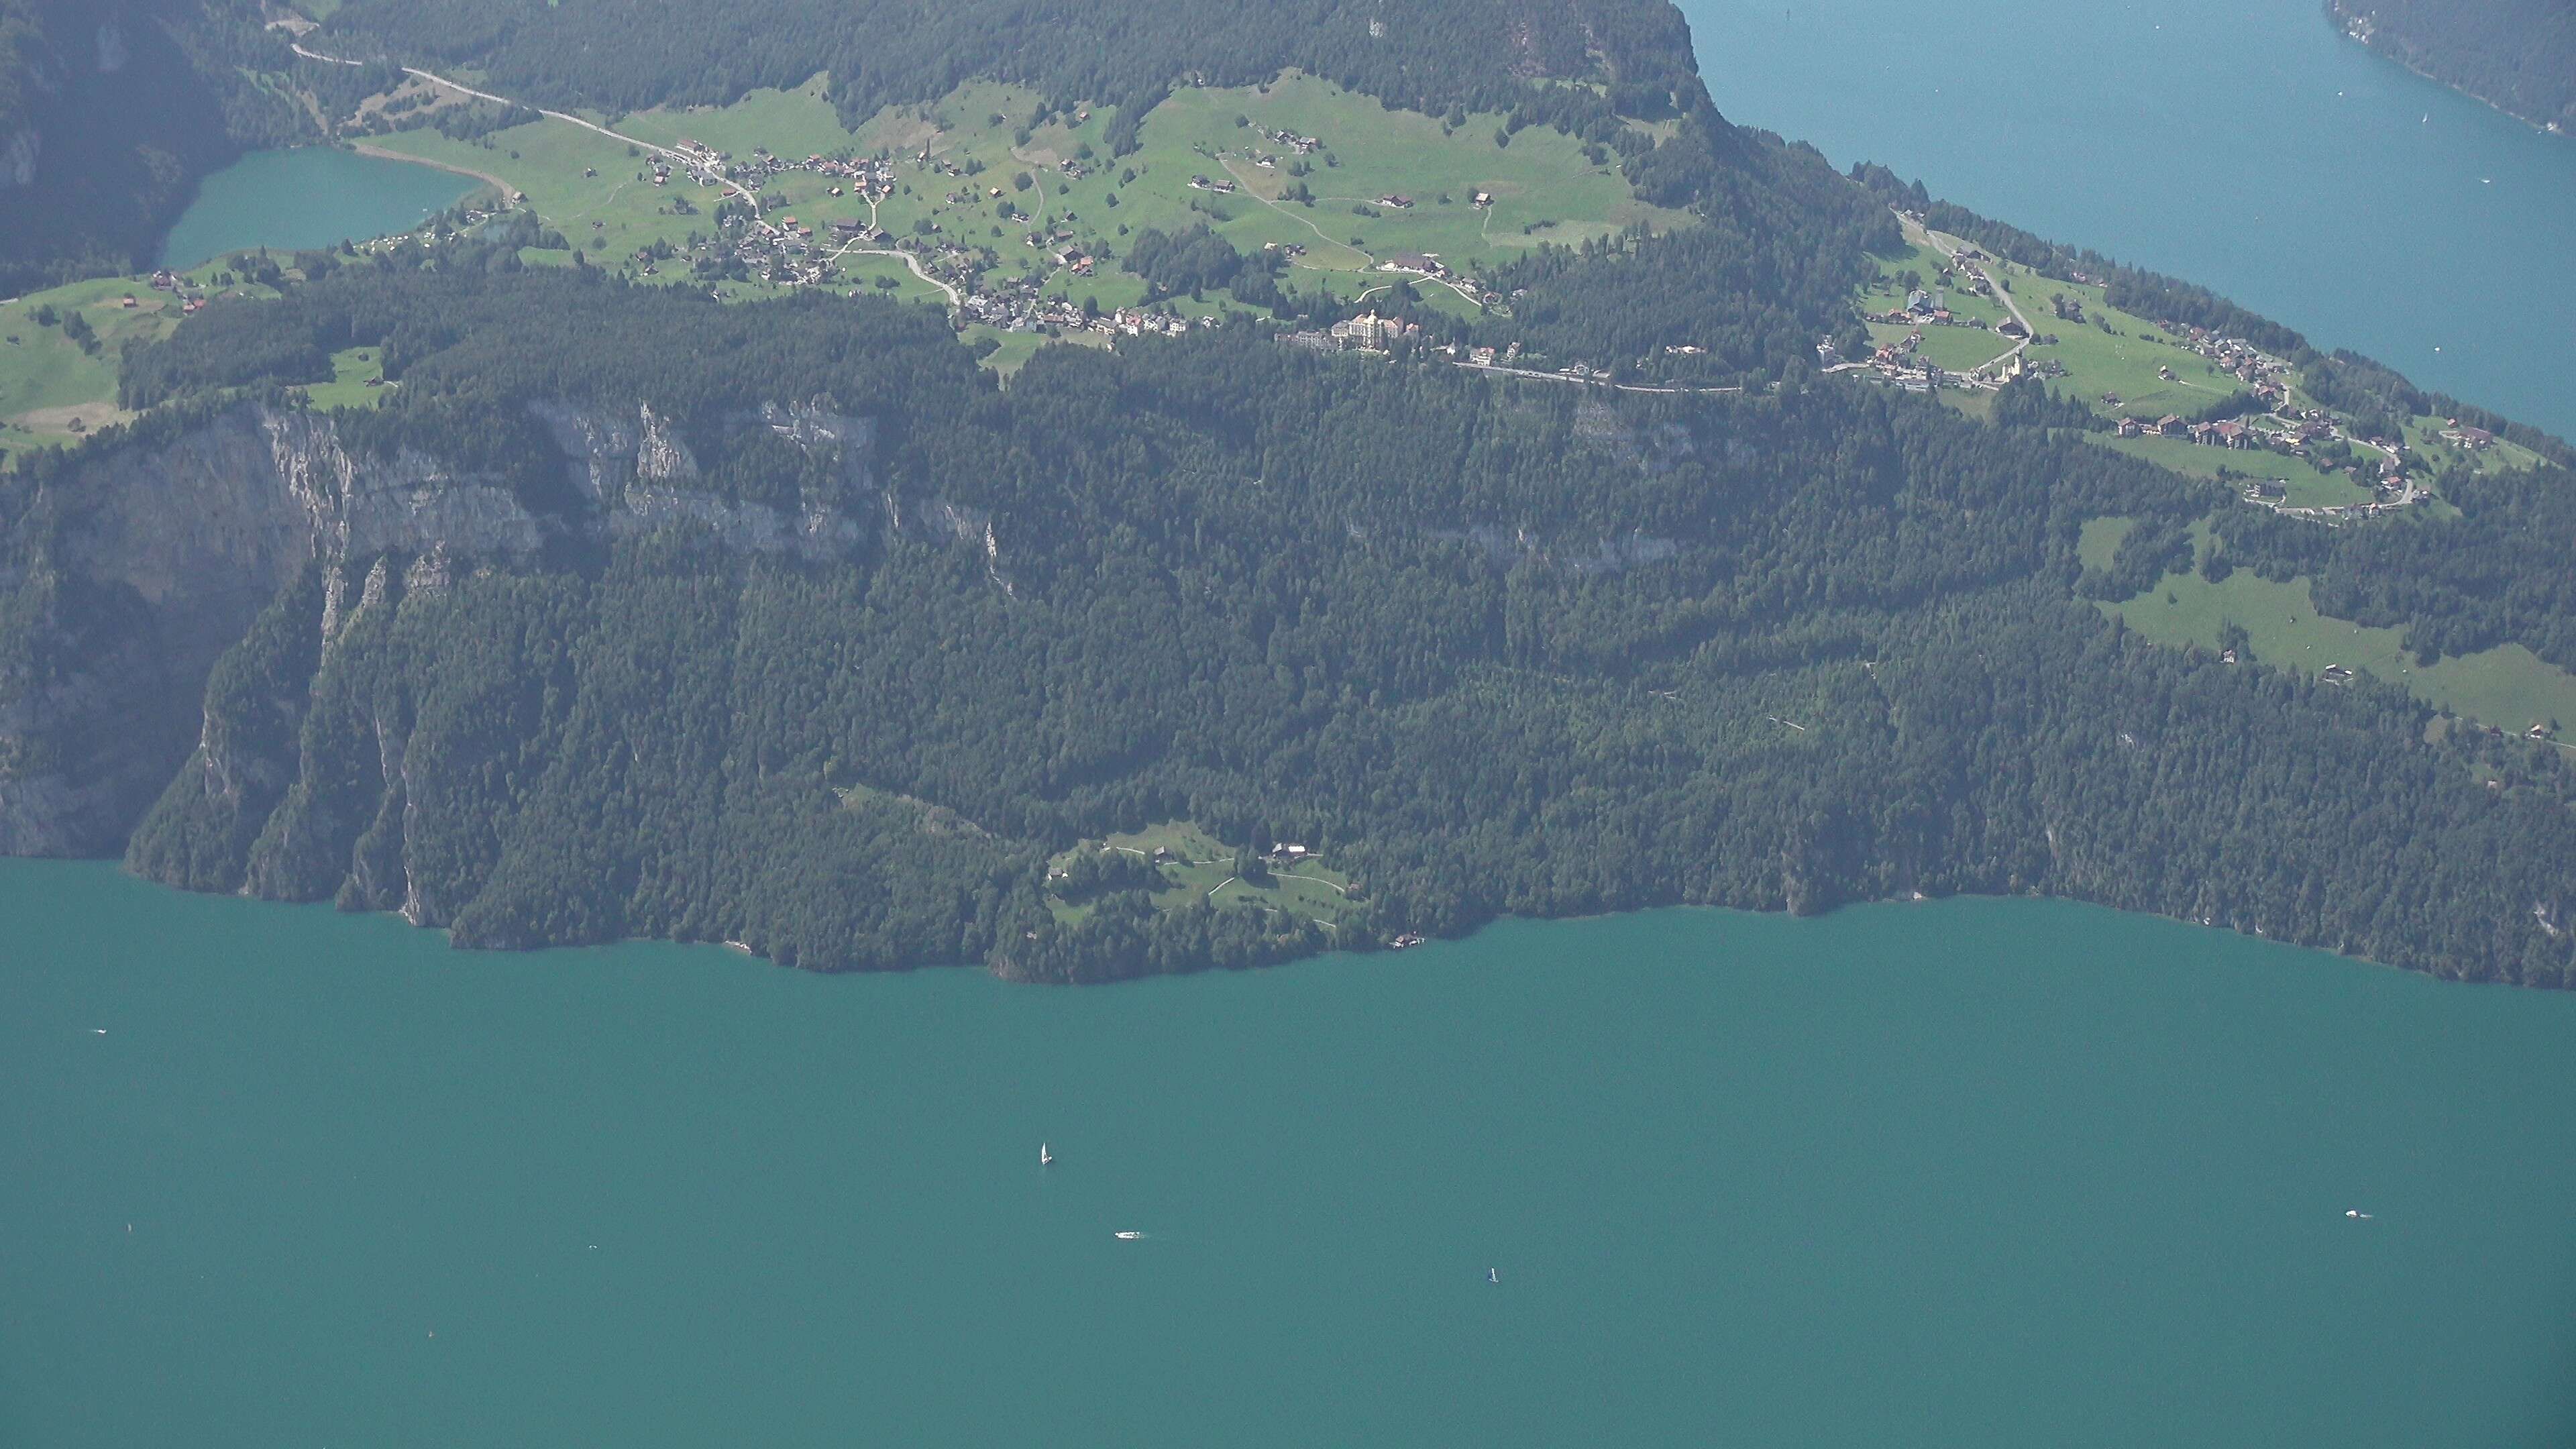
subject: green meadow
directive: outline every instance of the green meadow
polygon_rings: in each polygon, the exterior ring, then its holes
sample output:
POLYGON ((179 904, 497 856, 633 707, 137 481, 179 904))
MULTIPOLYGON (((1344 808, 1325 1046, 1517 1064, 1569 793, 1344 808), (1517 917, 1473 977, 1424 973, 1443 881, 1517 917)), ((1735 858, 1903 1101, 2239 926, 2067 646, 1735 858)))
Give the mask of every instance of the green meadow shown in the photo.
MULTIPOLYGON (((1923 337, 1914 354, 1952 372, 1969 372, 2010 350, 2012 340, 1991 331, 1968 327, 1927 324, 1919 326, 1923 337)), ((1874 344, 1895 345, 1918 329, 1910 324, 1868 323, 1867 328, 1874 344)))
MULTIPOLYGON (((1150 861, 1158 848, 1171 854, 1157 869, 1164 885, 1150 894, 1155 908, 1167 911, 1201 901, 1223 908, 1260 909, 1335 926, 1357 909, 1351 878, 1312 859, 1270 866, 1267 880, 1256 883, 1242 879, 1235 871, 1236 849, 1188 822, 1164 822, 1133 833, 1112 834, 1103 840, 1084 842, 1050 860, 1050 870, 1061 868, 1083 852, 1118 851, 1150 861)), ((1089 913, 1089 905, 1050 897, 1051 910, 1061 919, 1075 922, 1089 913)))
POLYGON ((2125 438, 2102 434, 2086 434, 2087 440, 2190 476, 2215 479, 2223 467, 2242 478, 2270 479, 2285 484, 2285 503, 2297 507, 2329 507, 2371 502, 2375 494, 2343 475, 2324 472, 2302 459, 2267 450, 2232 450, 2196 444, 2187 439, 2156 436, 2125 438))
MULTIPOLYGON (((89 433, 132 418, 116 404, 118 367, 125 347, 166 337, 180 318, 179 304, 167 294, 150 289, 147 279, 109 277, 76 282, 0 303, 0 459, 31 448, 72 443, 89 433), (94 346, 85 349, 66 334, 60 319, 53 327, 39 326, 35 314, 48 306, 63 320, 77 314, 94 333, 94 346)), ((192 282, 211 291, 225 266, 216 261, 187 274, 192 282)), ((269 289, 237 281, 223 288, 227 294, 249 297, 274 296, 269 289)))
POLYGON ((301 389, 315 408, 326 410, 347 407, 375 407, 384 397, 381 349, 371 348, 345 349, 333 354, 334 378, 330 383, 311 384, 301 389))
MULTIPOLYGON (((1060 233, 1096 255, 1120 253, 1136 230, 1208 223, 1243 250, 1294 243, 1298 274, 1355 295, 1393 280, 1374 270, 1390 254, 1415 251, 1468 271, 1545 243, 1573 244, 1639 223, 1666 229, 1690 218, 1638 203, 1613 163, 1592 164, 1572 137, 1529 127, 1497 147, 1498 115, 1477 115, 1457 129, 1293 72, 1266 87, 1179 90, 1144 119, 1137 153, 1111 159, 1105 133, 1115 113, 1107 107, 1036 123, 1039 97, 1018 87, 974 82, 932 105, 889 108, 855 131, 842 128, 820 77, 795 91, 759 91, 727 107, 644 111, 615 119, 621 134, 660 146, 695 140, 748 161, 760 146, 794 163, 812 155, 888 153, 898 158, 896 192, 874 209, 824 176, 793 170, 769 180, 761 196, 804 225, 866 219, 901 237, 933 238, 994 252, 1000 277, 1040 276, 1052 291, 1112 308, 1142 299, 1142 282, 1105 264, 1093 278, 1073 278, 1027 237, 1060 233), (1285 130, 1323 143, 1306 157, 1266 135, 1285 130), (968 173, 952 177, 914 163, 923 154, 968 173), (1194 182, 1233 184, 1230 195, 1194 182)), ((537 122, 464 143, 425 129, 373 139, 384 150, 492 174, 526 195, 537 214, 600 259, 614 261, 658 240, 684 246, 725 193, 678 178, 654 188, 642 150, 560 122, 537 122), (699 214, 681 215, 673 200, 683 197, 699 214)))
MULTIPOLYGON (((2420 666, 2402 644, 2403 630, 2369 627, 2318 613, 2307 578, 2275 583, 2240 568, 2215 584, 2196 572, 2172 574, 2136 599, 2102 606, 2145 637, 2162 644, 2218 649, 2222 630, 2231 623, 2245 630, 2255 661, 2313 676, 2336 664, 2398 684, 2433 706, 2519 734, 2536 724, 2557 730, 2576 725, 2576 677, 2516 643, 2420 666)), ((2095 541, 2089 523, 2086 543, 2095 541)))
POLYGON ((2213 366, 2146 320, 2108 306, 2102 288, 2060 281, 2007 262, 1990 267, 2041 336, 2056 336, 2056 343, 2036 343, 2029 354, 2034 361, 2053 360, 2066 367, 2068 376, 2053 385, 2107 412, 2151 419, 2170 413, 2189 415, 2235 393, 2239 384, 2231 377, 2214 375, 2213 366), (2058 319, 2050 303, 2060 296, 2083 309, 2085 321, 2058 319), (2100 402, 2104 394, 2116 394, 2122 401, 2114 408, 2100 402), (2171 369, 2176 379, 2164 380, 2159 369, 2171 369))
MULTIPOLYGON (((1991 329, 2010 315, 1997 300, 1977 293, 1956 282, 1945 285, 1938 279, 1951 266, 1944 255, 1931 246, 1910 242, 1900 254, 1875 258, 1879 270, 1876 279, 1864 286, 1858 302, 1865 314, 1878 314, 1903 306, 1908 292, 1897 280, 1906 270, 1916 272, 1924 286, 1958 318, 1982 321, 1991 329)), ((2010 344, 2008 339, 1997 339, 1999 351, 2010 344)))
POLYGON ((2102 517, 2086 520, 2080 527, 2078 545, 2078 560, 2087 568, 2107 570, 2115 559, 2119 546, 2133 529, 2137 520, 2129 517, 2102 517))

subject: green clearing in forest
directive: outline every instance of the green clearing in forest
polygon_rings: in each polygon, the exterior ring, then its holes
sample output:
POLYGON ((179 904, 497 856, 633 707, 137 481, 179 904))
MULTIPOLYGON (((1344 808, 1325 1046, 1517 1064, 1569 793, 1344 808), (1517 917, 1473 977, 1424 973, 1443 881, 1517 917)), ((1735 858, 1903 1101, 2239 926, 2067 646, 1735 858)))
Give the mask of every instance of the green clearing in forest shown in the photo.
POLYGON ((2371 502, 2375 494, 2344 476, 2323 472, 2305 460, 2269 450, 2232 450, 2193 443, 2188 439, 2153 436, 2122 438, 2105 434, 2085 434, 2087 440, 2189 476, 2216 479, 2223 468, 2236 477, 2282 481, 2288 505, 2298 507, 2329 507, 2371 502))
POLYGON ((385 398, 386 389, 382 384, 382 360, 380 348, 347 348, 333 354, 334 380, 328 383, 307 385, 302 390, 314 408, 324 410, 348 407, 375 407, 385 398))
MULTIPOLYGON (((1925 324, 1919 327, 1923 337, 1914 354, 1950 372, 1969 372, 2001 355, 2012 347, 2012 339, 1991 331, 1969 327, 1925 324)), ((1918 328, 1912 325, 1871 322, 1866 326, 1875 345, 1896 345, 1918 328)))
MULTIPOLYGON (((1312 858, 1269 866, 1269 880, 1257 883, 1239 878, 1235 868, 1237 850, 1188 822, 1166 822, 1084 843, 1053 858, 1049 870, 1059 870, 1083 852, 1120 851, 1150 862, 1158 849, 1171 853, 1158 869, 1164 885, 1150 896, 1155 909, 1169 911, 1203 900, 1222 908, 1263 909, 1334 925, 1357 909, 1350 878, 1312 858)), ((1069 902, 1050 895, 1050 907, 1061 921, 1076 922, 1089 913, 1089 903, 1069 902)))
POLYGON ((2422 667, 2402 645, 2403 630, 2368 627, 2318 614, 2305 577, 2278 584, 2241 568, 2215 584, 2197 573, 2174 573, 2134 600, 2102 606, 2155 643, 2217 650, 2223 628, 2231 623, 2245 630, 2254 661, 2314 676, 2337 664, 2399 684, 2433 706, 2519 734, 2535 724, 2561 729, 2576 727, 2576 677, 2514 643, 2422 667))
POLYGON ((2088 520, 2081 525, 2078 546, 2079 561, 2086 567, 2106 570, 2111 566, 2120 545, 2136 525, 2137 519, 2129 517, 2102 517, 2088 520))
MULTIPOLYGON (((71 283, 0 303, 0 462, 15 453, 45 446, 72 444, 101 428, 133 418, 117 405, 117 374, 125 347, 166 337, 182 315, 178 303, 167 293, 154 291, 142 277, 107 277, 71 283), (95 347, 86 350, 64 333, 63 322, 76 313, 94 333, 95 347), (39 326, 35 315, 50 306, 59 319, 54 327, 39 326)), ((186 274, 193 284, 211 292, 225 265, 218 260, 186 274)), ((222 290, 231 296, 270 297, 274 291, 237 280, 222 290)))

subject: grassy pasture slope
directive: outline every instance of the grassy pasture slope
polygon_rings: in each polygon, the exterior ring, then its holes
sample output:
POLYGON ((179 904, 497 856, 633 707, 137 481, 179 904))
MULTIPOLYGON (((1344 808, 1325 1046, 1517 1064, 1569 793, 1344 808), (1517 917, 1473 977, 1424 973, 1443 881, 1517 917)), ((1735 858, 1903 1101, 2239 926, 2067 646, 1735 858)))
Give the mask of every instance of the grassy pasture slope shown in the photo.
MULTIPOLYGON (((1267 87, 1180 90, 1144 120, 1138 153, 1110 160, 1104 135, 1114 111, 1057 117, 1018 140, 1038 109, 1034 93, 993 83, 971 83, 933 105, 890 108, 853 133, 840 127, 820 78, 795 91, 758 91, 727 107, 639 112, 617 120, 621 133, 664 146, 692 139, 748 159, 759 145, 795 161, 811 154, 928 153, 976 173, 953 179, 906 164, 875 220, 900 237, 934 226, 938 237, 995 250, 1004 274, 1049 274, 1051 259, 1023 241, 1036 224, 1068 230, 1091 251, 1123 252, 1126 237, 1147 226, 1173 231, 1204 220, 1246 251, 1274 241, 1306 246, 1299 276, 1355 292, 1383 283, 1369 268, 1392 251, 1420 251, 1466 269, 1548 242, 1574 243, 1640 222, 1666 229, 1689 218, 1637 202, 1613 165, 1591 165, 1573 138, 1531 127, 1497 148, 1491 138, 1501 118, 1482 114, 1452 133, 1437 118, 1394 110, 1313 77, 1292 74, 1267 87), (1295 153, 1260 134, 1285 129, 1323 141, 1303 179, 1288 175, 1295 153), (1311 205, 1277 200, 1298 179, 1314 194, 1311 205), (1231 196, 1192 187, 1196 176, 1237 184, 1231 196), (1412 197, 1410 210, 1378 205, 1390 192, 1412 197), (1057 170, 1068 159, 1090 168, 1078 181, 1057 170), (1490 209, 1470 204, 1478 189, 1494 196, 1490 209)), ((602 237, 608 258, 712 228, 707 216, 722 193, 676 180, 662 189, 636 179, 645 162, 622 143, 560 123, 539 122, 463 143, 424 129, 374 139, 382 149, 499 175, 576 243, 602 237), (672 216, 672 196, 687 195, 702 215, 672 216)), ((829 195, 830 178, 790 171, 765 189, 806 225, 869 216, 865 202, 829 195)), ((1064 292, 1115 307, 1139 300, 1142 285, 1109 265, 1091 280, 1060 279, 1064 292)))
MULTIPOLYGON (((85 280, 0 303, 0 461, 18 450, 76 442, 84 434, 131 418, 116 405, 117 372, 124 346, 165 336, 178 324, 179 306, 168 294, 152 290, 144 278, 108 278, 85 280), (96 353, 85 352, 57 327, 38 327, 33 314, 46 305, 65 316, 77 312, 96 333, 96 353), (132 310, 121 305, 129 294, 137 300, 132 310)), ((215 261, 186 274, 198 286, 212 294, 211 280, 224 266, 215 261)), ((275 295, 267 289, 239 282, 223 291, 248 296, 275 295)))
POLYGON ((2312 675, 2338 664, 2400 685, 2433 706, 2519 734, 2536 724, 2576 729, 2576 677, 2514 643, 2421 667, 2402 645, 2402 630, 2370 627, 2318 614, 2305 577, 2277 584, 2240 568, 2215 584, 2195 572, 2171 574, 2136 599, 2101 606, 2153 642, 2217 649, 2222 628, 2230 622, 2246 630, 2252 654, 2260 663, 2312 675))
MULTIPOLYGON (((1271 879, 1259 886, 1235 877, 1235 849, 1188 822, 1165 822, 1131 833, 1112 834, 1104 841, 1086 842, 1051 859, 1050 869, 1062 866, 1085 851, 1118 850, 1149 858, 1157 848, 1170 850, 1175 859, 1159 869, 1165 885, 1150 895, 1157 910, 1172 910, 1204 899, 1222 908, 1271 910, 1335 925, 1353 912, 1350 877, 1311 859, 1272 867, 1271 879)), ((1060 920, 1077 921, 1089 913, 1089 903, 1071 903, 1051 897, 1050 908, 1060 920)))

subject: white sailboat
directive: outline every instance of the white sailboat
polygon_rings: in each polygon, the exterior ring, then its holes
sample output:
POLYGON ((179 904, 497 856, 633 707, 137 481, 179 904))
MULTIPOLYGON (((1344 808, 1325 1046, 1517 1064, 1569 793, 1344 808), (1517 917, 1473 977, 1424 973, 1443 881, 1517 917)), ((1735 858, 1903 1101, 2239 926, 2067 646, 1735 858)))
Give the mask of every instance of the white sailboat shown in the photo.
POLYGON ((1047 1144, 1042 1140, 1040 1162, 1042 1168, 1051 1166, 1055 1159, 1047 1144))

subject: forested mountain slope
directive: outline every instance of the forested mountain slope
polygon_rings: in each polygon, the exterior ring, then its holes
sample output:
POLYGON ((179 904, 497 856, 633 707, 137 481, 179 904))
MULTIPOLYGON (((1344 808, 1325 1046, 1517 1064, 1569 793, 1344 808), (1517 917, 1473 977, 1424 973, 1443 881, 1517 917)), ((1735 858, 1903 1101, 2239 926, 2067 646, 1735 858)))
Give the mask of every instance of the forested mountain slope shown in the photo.
MULTIPOLYGON (((0 476, 0 852, 106 854, 176 886, 398 911, 470 945, 519 946, 647 935, 725 941, 818 969, 974 961, 1029 980, 1088 980, 1380 945, 1489 919, 1697 902, 1805 911, 1913 892, 2048 892, 2183 916, 2456 976, 2576 985, 2576 774, 2561 751, 2480 731, 2368 676, 2333 681, 2146 643, 2102 611, 2191 571, 2296 574, 2353 616, 2407 624, 2424 658, 2509 640, 2576 664, 2576 596, 2559 587, 2571 481, 2561 467, 2462 477, 2452 521, 2326 530, 2247 509, 2227 482, 2200 482, 2097 445, 2094 412, 2029 380, 1995 393, 1985 422, 1925 397, 1817 374, 1820 338, 1857 351, 1856 287, 1905 256, 1890 203, 2063 271, 2083 259, 1719 117, 1668 6, 1451 0, 1388 12, 1324 1, 1202 25, 1160 0, 904 12, 873 5, 348 0, 324 44, 472 70, 524 99, 609 106, 712 98, 829 70, 845 113, 936 96, 979 74, 1136 111, 1174 82, 1262 80, 1293 64, 1434 111, 1476 106, 1585 137, 1586 164, 1684 218, 1506 262, 1453 336, 1741 393, 1617 391, 1599 379, 1486 377, 1418 344, 1326 357, 1253 318, 1035 353, 1003 390, 945 313, 809 288, 757 304, 617 280, 520 214, 373 251, 240 260, 272 300, 226 297, 121 357, 120 400, 140 421, 0 476), (1232 850, 1221 885, 1086 842, 1142 831, 1232 850), (361 405, 320 412, 309 396, 361 353, 379 373, 361 405), (1285 889, 1260 856, 1313 864, 1285 889)), ((2113 268, 2109 285, 2155 317, 2269 338, 2360 411, 2413 410, 2404 382, 2170 280, 2113 268)), ((1347 315, 1360 298, 1298 294, 1310 323, 1347 315)))
POLYGON ((132 383, 180 399, 130 435, 11 478, 0 824, 17 850, 125 837, 134 868, 178 885, 400 910, 473 944, 520 945, 644 934, 731 940, 809 967, 980 960, 1015 976, 1069 980, 1255 960, 1484 920, 1696 901, 1800 910, 1914 891, 2044 891, 2189 916, 2454 974, 2564 985, 2576 950, 2576 779, 2555 758, 2461 732, 2427 743, 2428 711, 2392 689, 2335 687, 2136 643, 2085 600, 2129 595, 2169 565, 2215 490, 2032 426, 1972 423, 1925 399, 1827 384, 1747 400, 1648 398, 1486 381, 1447 367, 1318 359, 1244 326, 1102 355, 1051 350, 1000 392, 924 310, 822 299, 738 307, 566 274, 459 269, 344 273, 270 306, 221 308, 137 363, 132 383), (1143 884, 1111 878, 1069 902, 1044 862, 1077 838, 1184 819, 1235 842, 1304 841, 1354 879, 1355 900, 1335 925, 1206 903, 1157 912, 1143 884), (382 345, 403 386, 381 411, 312 417, 265 391, 349 344, 382 345), (2140 519, 2105 573, 2077 558, 2085 521, 2140 519))
POLYGON ((972 77, 1029 84, 1065 102, 1111 103, 1138 116, 1178 80, 1233 86, 1266 80, 1292 65, 1418 111, 1506 110, 1525 100, 1532 79, 1601 80, 1620 111, 1662 117, 1699 88, 1679 12, 1653 0, 1418 0, 1402 5, 1323 0, 1244 6, 1211 6, 1155 0, 965 0, 930 6, 886 0, 653 0, 348 0, 333 11, 321 38, 341 54, 375 49, 407 64, 470 66, 505 91, 544 103, 624 110, 668 103, 723 103, 757 87, 791 88, 827 72, 846 120, 854 125, 886 104, 933 101, 972 77))
POLYGON ((234 158, 245 145, 273 143, 305 134, 310 125, 297 103, 262 85, 253 72, 292 64, 284 38, 263 30, 257 0, 0 0, 0 296, 70 278, 147 266, 165 228, 190 198, 196 177, 234 158))
POLYGON ((2563 130, 2576 129, 2576 4, 2568 0, 2330 0, 2329 9, 2358 38, 2402 63, 2525 120, 2563 130))

